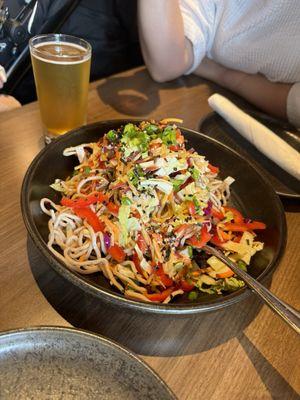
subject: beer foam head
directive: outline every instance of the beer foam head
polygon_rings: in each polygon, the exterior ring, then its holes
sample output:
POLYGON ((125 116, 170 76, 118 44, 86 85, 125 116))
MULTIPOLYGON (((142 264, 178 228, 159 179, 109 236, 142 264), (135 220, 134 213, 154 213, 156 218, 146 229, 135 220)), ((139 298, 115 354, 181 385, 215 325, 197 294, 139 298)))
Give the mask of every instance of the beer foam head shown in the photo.
POLYGON ((33 56, 44 62, 58 64, 66 64, 64 65, 82 63, 90 58, 91 54, 90 50, 83 47, 77 44, 66 42, 49 41, 49 42, 38 43, 33 47, 31 51, 33 56))

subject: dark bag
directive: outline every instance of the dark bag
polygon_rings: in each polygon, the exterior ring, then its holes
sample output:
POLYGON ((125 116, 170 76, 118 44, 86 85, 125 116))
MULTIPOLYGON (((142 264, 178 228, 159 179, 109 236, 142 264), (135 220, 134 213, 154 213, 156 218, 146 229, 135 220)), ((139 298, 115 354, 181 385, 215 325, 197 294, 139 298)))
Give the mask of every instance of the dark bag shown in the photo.
POLYGON ((142 64, 142 60, 138 37, 137 18, 137 7, 136 0, 81 0, 74 13, 66 21, 61 28, 60 32, 81 37, 88 41, 92 46, 91 80, 98 79, 142 64))
MULTIPOLYGON (((33 0, 30 2, 32 11, 28 37, 43 33, 58 32, 81 37, 89 42, 92 46, 91 80, 96 79, 142 64, 142 58, 139 45, 136 12, 136 0, 33 0)), ((5 92, 14 96, 23 103, 33 101, 36 97, 32 72, 30 66, 30 60, 27 42, 24 48, 11 64, 8 70, 8 81, 5 87, 5 92)))
POLYGON ((14 95, 14 90, 24 78, 31 66, 29 53, 28 42, 31 37, 37 34, 53 32, 58 31, 65 21, 72 13, 81 0, 30 0, 22 4, 15 17, 10 19, 10 8, 16 7, 16 2, 7 0, 3 5, 2 9, 6 14, 5 20, 2 24, 2 40, 6 45, 5 51, 0 52, 0 64, 4 66, 6 70, 8 80, 5 86, 5 92, 14 95))

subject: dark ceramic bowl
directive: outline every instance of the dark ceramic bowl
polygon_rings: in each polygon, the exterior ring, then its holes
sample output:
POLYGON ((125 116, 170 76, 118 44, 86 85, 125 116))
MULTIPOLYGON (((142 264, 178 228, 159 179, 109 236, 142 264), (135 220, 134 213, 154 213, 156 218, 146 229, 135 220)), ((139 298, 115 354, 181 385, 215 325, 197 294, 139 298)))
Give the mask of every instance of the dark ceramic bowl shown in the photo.
MULTIPOLYGON (((26 227, 35 244, 47 260, 51 267, 65 278, 84 291, 97 297, 102 301, 121 307, 144 312, 163 314, 179 314, 183 315, 194 314, 223 308, 239 301, 249 295, 249 289, 245 288, 232 293, 218 296, 208 295, 200 296, 197 301, 191 302, 184 296, 176 299, 170 304, 162 304, 148 303, 127 299, 110 285, 108 281, 100 274, 85 276, 69 270, 66 266, 53 255, 47 247, 48 229, 48 217, 42 213, 39 204, 41 198, 47 197, 58 203, 60 199, 60 194, 52 190, 49 186, 57 178, 65 178, 70 174, 77 162, 76 157, 63 157, 63 151, 66 147, 78 145, 85 142, 97 141, 99 137, 109 130, 114 129, 130 121, 127 120, 114 120, 101 122, 79 128, 61 137, 43 149, 32 162, 25 176, 22 187, 21 202, 23 216, 26 227)), ((182 128, 181 129, 188 142, 187 147, 193 147, 201 154, 205 155, 211 163, 220 167, 222 177, 231 176, 237 180, 232 186, 231 203, 238 208, 249 218, 264 221, 267 225, 267 229, 259 234, 259 239, 265 243, 264 249, 253 257, 249 271, 251 275, 260 280, 272 270, 278 262, 284 250, 286 241, 286 224, 285 217, 281 202, 271 186, 247 160, 217 141, 197 132, 182 128)))
POLYGON ((2 400, 21 400, 36 399, 40 400, 53 399, 126 400, 155 400, 159 399, 176 400, 175 396, 154 371, 140 359, 131 352, 112 341, 99 335, 76 329, 59 327, 39 327, 22 329, 0 333, 0 391, 2 400))

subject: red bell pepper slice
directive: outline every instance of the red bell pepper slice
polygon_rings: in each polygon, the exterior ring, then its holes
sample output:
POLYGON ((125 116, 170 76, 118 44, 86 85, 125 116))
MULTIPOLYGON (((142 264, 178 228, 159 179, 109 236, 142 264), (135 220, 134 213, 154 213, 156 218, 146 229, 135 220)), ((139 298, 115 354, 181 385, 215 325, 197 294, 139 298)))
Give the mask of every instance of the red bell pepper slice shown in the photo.
POLYGON ((108 201, 107 208, 113 215, 118 216, 119 208, 121 208, 117 205, 111 202, 109 202, 108 201))
POLYGON ((219 234, 221 238, 224 242, 226 242, 232 239, 232 235, 227 233, 228 232, 225 232, 221 230, 219 230, 219 234))
POLYGON ((86 207, 81 208, 77 207, 74 208, 74 213, 81 218, 85 218, 89 224, 97 234, 98 231, 104 232, 105 228, 105 226, 103 222, 99 220, 99 219, 95 212, 93 212, 90 208, 86 207))
POLYGON ((219 173, 219 168, 210 164, 208 164, 208 167, 212 173, 217 174, 219 173))
POLYGON ((266 224, 263 223, 258 221, 252 221, 254 222, 244 223, 239 223, 241 224, 233 223, 228 223, 224 224, 224 228, 223 229, 227 231, 238 232, 243 232, 253 230, 262 230, 266 229, 266 224))
POLYGON ((172 288, 165 289, 163 292, 150 294, 146 294, 146 297, 153 302, 163 302, 174 290, 173 286, 172 288))
POLYGON ((201 248, 210 240, 212 236, 207 230, 207 228, 205 224, 202 228, 201 233, 199 238, 195 235, 191 237, 191 238, 187 240, 187 243, 194 247, 201 248))
POLYGON ((185 292, 189 292, 193 290, 195 286, 194 284, 189 284, 187 281, 183 280, 182 280, 180 284, 181 289, 185 292))
POLYGON ((108 196, 100 192, 98 192, 88 196, 85 198, 80 198, 72 200, 72 199, 65 197, 64 196, 61 200, 61 204, 64 206, 74 208, 80 208, 87 207, 92 204, 99 202, 107 201, 108 200, 108 196))
POLYGON ((169 148, 171 151, 178 151, 180 148, 180 146, 178 145, 170 145, 169 148))
POLYGON ((137 244, 142 253, 145 254, 148 249, 148 246, 142 234, 139 232, 137 236, 137 244))
POLYGON ((220 211, 217 210, 213 207, 212 206, 211 212, 212 216, 217 219, 222 220, 224 219, 224 214, 220 211))
POLYGON ((163 267, 161 263, 157 263, 156 265, 153 261, 152 266, 153 264, 153 273, 159 277, 162 283, 165 287, 169 287, 173 285, 173 281, 169 276, 164 273, 163 267))
POLYGON ((120 263, 124 261, 126 256, 126 254, 123 249, 119 246, 115 244, 109 248, 108 252, 112 257, 115 260, 120 263))
POLYGON ((241 213, 236 209, 232 207, 226 206, 223 207, 226 212, 231 212, 233 215, 233 219, 235 224, 240 224, 244 222, 244 219, 241 213))
POLYGON ((262 230, 266 229, 266 224, 258 221, 254 221, 252 222, 246 223, 246 224, 250 231, 251 230, 262 230))
POLYGON ((233 223, 227 223, 225 224, 223 229, 227 231, 238 232, 244 232, 249 230, 249 228, 243 223, 239 224, 233 223))
POLYGON ((159 274, 159 277, 162 283, 165 287, 169 287, 173 285, 173 280, 170 278, 165 274, 161 274, 160 276, 159 274))
POLYGON ((188 208, 189 214, 193 216, 194 215, 196 214, 196 209, 195 205, 193 201, 187 201, 186 203, 188 208))
POLYGON ((224 242, 224 241, 220 239, 217 233, 215 234, 211 237, 210 242, 217 246, 221 246, 224 242))

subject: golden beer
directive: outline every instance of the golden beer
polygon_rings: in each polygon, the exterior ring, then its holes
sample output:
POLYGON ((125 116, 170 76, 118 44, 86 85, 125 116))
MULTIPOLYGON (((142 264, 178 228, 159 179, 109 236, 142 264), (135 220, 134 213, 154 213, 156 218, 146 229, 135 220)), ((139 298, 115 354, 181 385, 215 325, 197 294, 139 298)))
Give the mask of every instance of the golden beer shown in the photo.
POLYGON ((42 121, 46 131, 46 142, 72 129, 80 126, 86 123, 87 100, 90 70, 91 54, 91 49, 89 44, 83 40, 65 35, 52 35, 42 35, 32 39, 30 45, 32 63, 42 121), (39 38, 43 38, 43 40, 34 40, 39 38))

